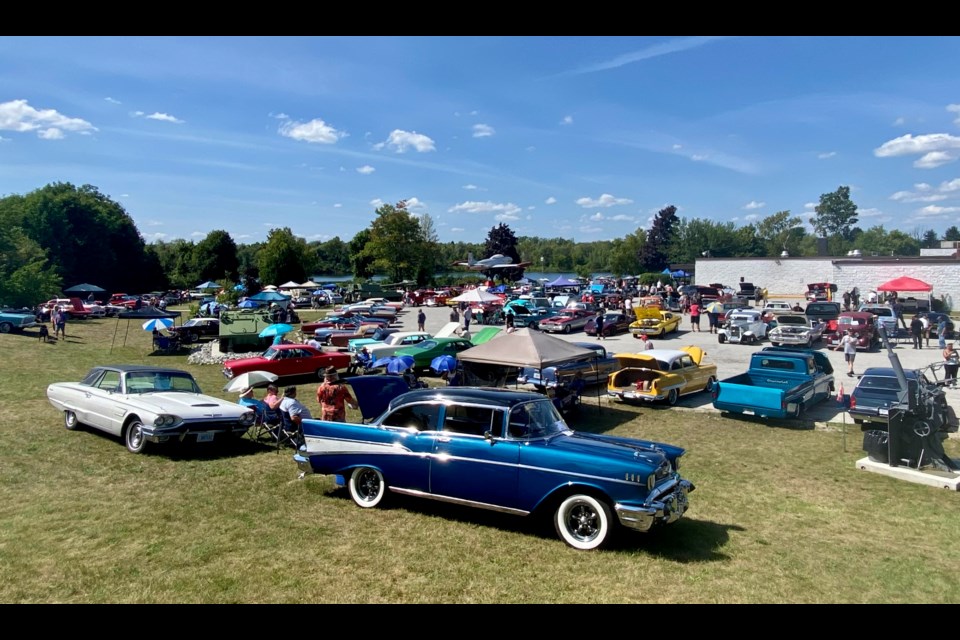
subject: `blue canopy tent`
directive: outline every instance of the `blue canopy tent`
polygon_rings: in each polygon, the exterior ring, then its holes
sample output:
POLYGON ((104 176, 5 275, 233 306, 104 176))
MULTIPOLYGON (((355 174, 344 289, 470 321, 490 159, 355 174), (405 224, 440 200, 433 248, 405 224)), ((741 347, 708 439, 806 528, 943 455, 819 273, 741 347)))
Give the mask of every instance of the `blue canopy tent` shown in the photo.
POLYGON ((215 282, 211 281, 206 282, 202 283, 195 288, 199 290, 210 289, 220 289, 221 285, 215 282))
POLYGON ((668 266, 661 273, 661 274, 668 275, 672 275, 672 273, 668 266))
POLYGON ((685 278, 690 277, 690 274, 686 272, 683 270, 672 271, 671 275, 676 278, 685 278))
POLYGON ((288 302, 292 297, 272 291, 262 291, 248 298, 248 300, 252 300, 256 302, 264 303, 277 302, 288 302))
POLYGON ((546 284, 547 287, 580 287, 580 282, 573 280, 560 276, 555 280, 546 284))

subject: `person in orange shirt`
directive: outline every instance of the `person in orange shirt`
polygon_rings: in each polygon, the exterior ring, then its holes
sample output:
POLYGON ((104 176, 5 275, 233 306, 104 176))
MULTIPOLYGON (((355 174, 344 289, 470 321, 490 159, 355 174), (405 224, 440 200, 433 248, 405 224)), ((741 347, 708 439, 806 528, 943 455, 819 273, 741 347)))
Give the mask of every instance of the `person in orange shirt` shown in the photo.
POLYGON ((346 406, 349 405, 353 409, 358 409, 358 403, 349 390, 339 378, 336 368, 331 366, 325 370, 323 383, 317 387, 317 399, 321 406, 321 419, 327 421, 346 422, 346 406))

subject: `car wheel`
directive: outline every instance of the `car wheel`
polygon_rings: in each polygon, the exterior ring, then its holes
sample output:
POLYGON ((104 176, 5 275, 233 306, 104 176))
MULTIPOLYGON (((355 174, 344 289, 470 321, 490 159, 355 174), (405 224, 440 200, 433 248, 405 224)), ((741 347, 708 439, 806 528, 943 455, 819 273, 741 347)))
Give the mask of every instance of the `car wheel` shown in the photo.
POLYGON ((381 503, 386 493, 387 487, 380 470, 368 467, 358 467, 352 472, 349 482, 349 492, 351 497, 358 506, 365 508, 372 508, 381 503))
POLYGON ((712 391, 712 390, 714 386, 717 382, 717 380, 715 376, 710 376, 704 389, 706 391, 712 391))
POLYGON ((564 326, 563 331, 564 334, 570 334, 572 330, 571 324, 570 326, 569 324, 564 326))
POLYGON ((718 341, 720 344, 724 344, 727 340, 726 339, 726 335, 724 334, 719 334, 718 337, 718 341))
POLYGON ((199 334, 196 332, 190 332, 187 334, 187 338, 189 342, 195 342, 199 341, 199 334))
POLYGON ((806 348, 808 349, 812 349, 813 347, 813 341, 812 337, 810 338, 809 338, 806 344, 806 348))
POLYGON ((797 408, 795 413, 794 418, 799 418, 803 415, 805 407, 803 402, 799 402, 797 405, 797 408))
POLYGON ((64 410, 64 425, 67 430, 74 430, 78 429, 81 425, 76 415, 73 411, 69 410, 64 410))
POLYGON ((0 323, 0 333, 4 333, 4 334, 12 332, 13 326, 11 323, 7 322, 2 322, 4 323, 0 323))
POLYGON ((666 399, 666 403, 671 406, 673 406, 677 404, 679 396, 679 390, 675 388, 669 391, 666 399))
POLYGON ((124 431, 124 439, 126 446, 131 453, 143 453, 147 445, 147 441, 143 433, 143 426, 141 422, 135 419, 129 423, 124 431))
POLYGON ((583 494, 576 494, 565 499, 559 506, 554 517, 554 522, 557 533, 564 542, 575 549, 584 550, 597 549, 608 543, 612 536, 614 524, 609 506, 603 502, 591 496, 583 494))

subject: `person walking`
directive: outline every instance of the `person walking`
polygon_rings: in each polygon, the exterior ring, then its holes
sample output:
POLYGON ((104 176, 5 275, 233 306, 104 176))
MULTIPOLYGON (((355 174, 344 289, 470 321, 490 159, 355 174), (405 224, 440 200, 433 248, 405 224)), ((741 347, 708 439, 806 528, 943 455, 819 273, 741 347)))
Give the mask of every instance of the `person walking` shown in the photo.
POLYGON ((597 314, 595 322, 595 325, 597 333, 597 340, 604 340, 604 317, 603 312, 601 309, 597 314))
POLYGON ((947 322, 946 316, 941 316, 940 320, 937 327, 938 341, 938 347, 942 350, 946 348, 946 344, 947 322))
POLYGON ((942 353, 944 359, 945 385, 955 387, 957 383, 957 373, 960 366, 960 353, 955 350, 952 342, 947 344, 942 353))
POLYGON ((922 323, 922 332, 926 347, 929 347, 930 338, 931 326, 930 320, 927 314, 923 314, 919 317, 922 323))
POLYGON ((469 327, 472 317, 472 308, 469 306, 467 306, 463 313, 464 329, 465 332, 469 331, 469 327))
POLYGON ((842 337, 835 350, 843 348, 845 360, 848 368, 847 375, 852 377, 855 374, 853 368, 856 355, 857 340, 851 329, 847 329, 845 335, 842 337))
POLYGON ((425 326, 426 316, 422 308, 418 311, 417 319, 418 327, 418 331, 425 332, 425 326))
POLYGON ((459 323, 460 317, 459 311, 456 306, 452 306, 451 309, 449 319, 450 317, 450 322, 454 322, 459 323))
POLYGON ((339 378, 336 368, 332 366, 325 370, 323 382, 318 386, 316 394, 321 407, 321 419, 327 421, 346 422, 346 405, 354 409, 358 409, 358 403, 349 390, 339 378))
POLYGON ((918 314, 915 314, 910 323, 910 329, 913 342, 913 349, 922 349, 923 329, 923 324, 918 314))
POLYGON ((690 306, 691 331, 700 332, 700 319, 701 309, 699 301, 694 301, 690 306))

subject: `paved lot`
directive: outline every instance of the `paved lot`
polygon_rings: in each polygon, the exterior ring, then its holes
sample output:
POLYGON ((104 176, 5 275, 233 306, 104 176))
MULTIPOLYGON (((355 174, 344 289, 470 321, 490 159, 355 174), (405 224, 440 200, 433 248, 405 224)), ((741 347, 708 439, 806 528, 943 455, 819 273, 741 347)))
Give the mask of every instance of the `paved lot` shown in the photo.
MULTIPOLYGON (((718 344, 717 335, 706 331, 692 332, 687 318, 679 332, 663 340, 654 340, 657 348, 678 348, 689 345, 694 345, 706 350, 706 359, 718 365, 718 378, 722 379, 745 372, 748 368, 751 355, 756 349, 770 345, 767 340, 756 346, 734 344, 718 344)), ((916 350, 905 342, 894 346, 893 350, 905 369, 922 368, 941 359, 941 353, 934 338, 928 348, 916 350)), ((806 423, 842 422, 845 417, 835 401, 828 400, 808 411, 806 423)), ((846 377, 846 365, 841 351, 828 350, 820 344, 819 349, 827 353, 834 368, 837 384, 843 384, 845 392, 849 394, 855 386, 857 379, 846 377)), ((611 353, 625 352, 629 353, 639 351, 639 341, 630 334, 624 334, 599 342, 611 353)), ((872 353, 858 352, 854 369, 858 373, 871 366, 891 366, 888 352, 884 349, 872 353)), ((426 315, 425 330, 435 333, 449 322, 450 308, 422 307, 426 315)), ((677 407, 714 411, 709 394, 694 394, 680 399, 677 407)), ((404 330, 416 330, 416 319, 418 308, 407 307, 398 317, 399 325, 404 330)), ((592 338, 580 331, 567 335, 555 334, 558 338, 575 342, 584 341, 597 342, 596 338, 592 338)), ((960 390, 947 390, 948 401, 960 415, 960 390)))

